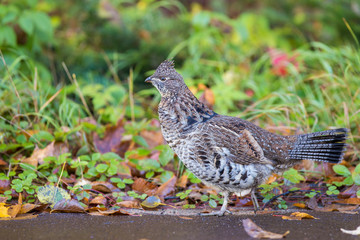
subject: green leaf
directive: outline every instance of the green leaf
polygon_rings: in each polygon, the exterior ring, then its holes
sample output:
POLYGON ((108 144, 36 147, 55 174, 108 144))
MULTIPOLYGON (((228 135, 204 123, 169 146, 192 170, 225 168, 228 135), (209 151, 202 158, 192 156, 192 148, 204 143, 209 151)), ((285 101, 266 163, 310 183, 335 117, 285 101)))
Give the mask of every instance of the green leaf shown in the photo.
POLYGON ((104 173, 108 168, 108 165, 106 164, 99 164, 96 166, 96 170, 100 173, 104 173))
POLYGON ((348 168, 343 165, 334 165, 333 168, 334 172, 340 175, 345 176, 350 176, 351 174, 351 173, 348 169, 348 168))
POLYGON ((209 205, 211 208, 216 208, 217 206, 217 204, 215 200, 211 199, 210 198, 209 205))
POLYGON ((110 181, 114 183, 122 182, 122 179, 120 178, 113 177, 109 179, 111 180, 110 181))
POLYGON ((358 165, 356 166, 354 171, 355 173, 359 173, 360 175, 360 164, 356 164, 358 165))
POLYGON ((146 148, 150 147, 149 146, 146 141, 142 136, 133 136, 133 138, 134 142, 146 148))
POLYGON ((113 152, 109 152, 107 153, 106 153, 101 156, 101 160, 106 161, 114 159, 119 160, 121 160, 121 157, 117 154, 113 152))
POLYGON ((123 182, 127 184, 133 184, 134 182, 132 179, 126 178, 122 180, 124 181, 123 182))
POLYGON ((126 185, 124 182, 118 182, 117 185, 118 188, 123 189, 127 186, 126 185))
POLYGON ((39 141, 43 140, 52 141, 54 140, 54 136, 49 133, 50 132, 44 131, 38 131, 40 132, 33 134, 35 135, 32 135, 30 139, 37 139, 39 141))
POLYGON ((303 176, 296 170, 292 168, 284 172, 283 177, 289 181, 293 183, 299 183, 301 181, 305 180, 303 176))
POLYGON ((0 24, 0 45, 4 45, 15 46, 16 44, 16 35, 14 31, 11 27, 5 25, 1 26, 0 24))
POLYGON ((201 201, 205 202, 209 200, 209 197, 206 195, 202 195, 201 197, 201 201))
POLYGON ((27 34, 31 35, 33 32, 34 28, 34 24, 31 17, 26 14, 26 13, 21 15, 18 21, 19 21, 19 25, 23 31, 24 30, 27 34))
POLYGON ((168 145, 163 145, 161 152, 159 156, 159 161, 162 166, 164 166, 168 164, 173 158, 174 157, 174 153, 170 148, 168 145))

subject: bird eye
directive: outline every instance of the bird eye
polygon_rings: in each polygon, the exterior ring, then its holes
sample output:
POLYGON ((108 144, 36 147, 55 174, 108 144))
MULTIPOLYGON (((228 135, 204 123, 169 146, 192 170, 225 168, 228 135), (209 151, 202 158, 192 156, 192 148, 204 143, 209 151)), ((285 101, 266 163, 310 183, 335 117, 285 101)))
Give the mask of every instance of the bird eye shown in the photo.
POLYGON ((167 78, 164 77, 159 78, 163 81, 167 78))

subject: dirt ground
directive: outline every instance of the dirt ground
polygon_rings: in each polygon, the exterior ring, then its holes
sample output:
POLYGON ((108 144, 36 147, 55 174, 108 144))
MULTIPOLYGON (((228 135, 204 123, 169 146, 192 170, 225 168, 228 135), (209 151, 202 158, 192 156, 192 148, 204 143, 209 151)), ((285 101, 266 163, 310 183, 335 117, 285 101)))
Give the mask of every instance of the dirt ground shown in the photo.
POLYGON ((292 239, 358 239, 360 238, 342 233, 339 229, 355 230, 360 224, 360 214, 331 213, 308 211, 308 213, 319 219, 305 219, 298 221, 283 220, 280 215, 290 215, 291 211, 279 211, 267 213, 259 213, 255 215, 250 211, 241 211, 223 217, 209 216, 199 216, 195 210, 167 210, 139 212, 134 216, 121 215, 115 216, 92 216, 85 214, 63 213, 42 213, 37 218, 26 220, 16 220, 0 221, 0 239, 4 240, 11 239, 89 239, 130 239, 145 240, 170 239, 175 240, 194 239, 198 240, 225 239, 251 239, 244 230, 242 223, 243 219, 249 218, 265 230, 277 233, 283 233, 289 230, 290 234, 285 238, 292 239))

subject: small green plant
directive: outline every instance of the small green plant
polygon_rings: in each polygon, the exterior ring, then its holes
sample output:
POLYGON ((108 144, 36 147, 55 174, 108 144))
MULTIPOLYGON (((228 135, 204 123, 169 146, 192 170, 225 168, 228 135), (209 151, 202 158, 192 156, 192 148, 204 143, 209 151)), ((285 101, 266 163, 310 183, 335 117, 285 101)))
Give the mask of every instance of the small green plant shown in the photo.
POLYGON ((189 189, 187 190, 186 191, 177 193, 176 196, 180 198, 180 199, 184 199, 188 197, 188 196, 191 192, 193 190, 189 189))
POLYGON ((352 173, 350 171, 346 166, 342 165, 334 165, 333 168, 334 172, 341 176, 345 177, 343 181, 340 182, 338 181, 333 182, 333 184, 339 187, 345 185, 349 186, 355 183, 356 185, 360 185, 360 164, 358 164, 352 173))
POLYGON ((141 194, 141 195, 137 193, 134 191, 127 191, 127 195, 131 197, 136 198, 143 200, 148 196, 148 195, 144 193, 145 194, 141 194))
POLYGON ((331 195, 338 195, 340 193, 336 186, 335 186, 331 184, 327 184, 328 190, 327 189, 326 194, 330 196, 331 195))
POLYGON ((301 182, 299 181, 303 181, 305 180, 303 176, 298 172, 299 171, 293 168, 292 168, 288 170, 283 173, 283 175, 284 179, 285 179, 294 184, 301 182))
POLYGON ((126 184, 131 184, 135 182, 131 179, 127 178, 122 179, 120 178, 113 177, 111 178, 110 179, 111 182, 116 183, 118 188, 123 189, 126 187, 126 184))

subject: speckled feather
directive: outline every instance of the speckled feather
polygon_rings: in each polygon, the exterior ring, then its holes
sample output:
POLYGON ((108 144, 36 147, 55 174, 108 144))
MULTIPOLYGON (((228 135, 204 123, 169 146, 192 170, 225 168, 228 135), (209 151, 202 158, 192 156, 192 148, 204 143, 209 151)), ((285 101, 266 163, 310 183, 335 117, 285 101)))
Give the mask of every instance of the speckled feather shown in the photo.
POLYGON ((184 82, 182 76, 176 72, 172 61, 164 61, 157 69, 155 73, 145 81, 151 82, 159 91, 162 97, 158 111, 163 135, 168 144, 175 152, 188 169, 204 182, 217 188, 227 193, 233 192, 239 195, 247 194, 265 181, 274 172, 281 172, 296 164, 303 159, 308 159, 332 162, 337 162, 341 160, 345 146, 346 135, 347 129, 328 130, 323 132, 292 136, 282 136, 271 133, 243 119, 220 115, 208 108, 193 95, 184 82))

